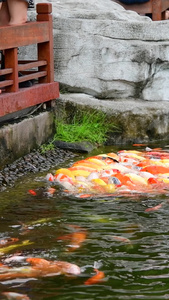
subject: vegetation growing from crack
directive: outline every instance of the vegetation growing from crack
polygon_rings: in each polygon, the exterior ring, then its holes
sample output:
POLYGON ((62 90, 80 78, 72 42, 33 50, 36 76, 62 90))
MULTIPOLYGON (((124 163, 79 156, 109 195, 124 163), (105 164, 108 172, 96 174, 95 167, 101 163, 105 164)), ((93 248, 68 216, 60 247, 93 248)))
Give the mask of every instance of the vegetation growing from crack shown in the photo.
POLYGON ((108 132, 119 132, 120 130, 118 126, 114 124, 108 119, 106 114, 99 111, 89 112, 84 111, 79 113, 79 112, 75 114, 70 123, 66 119, 56 120, 55 124, 56 126, 56 132, 51 142, 49 144, 41 146, 42 152, 54 149, 54 142, 58 140, 66 142, 71 142, 69 143, 87 141, 92 143, 101 145, 106 141, 108 132))

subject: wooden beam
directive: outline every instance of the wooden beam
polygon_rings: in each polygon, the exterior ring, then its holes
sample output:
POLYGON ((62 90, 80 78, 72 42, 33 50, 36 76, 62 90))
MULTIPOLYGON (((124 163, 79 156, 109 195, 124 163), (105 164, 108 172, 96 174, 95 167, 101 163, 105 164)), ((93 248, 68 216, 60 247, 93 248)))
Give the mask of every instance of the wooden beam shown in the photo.
POLYGON ((28 45, 41 43, 44 42, 49 41, 50 35, 48 23, 49 22, 43 21, 39 22, 30 22, 20 25, 10 26, 6 26, 0 27, 0 50, 13 48, 16 47, 20 47, 28 45))
POLYGON ((47 6, 45 5, 37 4, 37 13, 38 13, 37 17, 37 21, 40 22, 45 19, 48 23, 49 33, 49 38, 48 42, 40 43, 38 43, 38 61, 47 59, 47 65, 45 66, 39 67, 39 71, 45 71, 47 72, 47 76, 39 80, 40 83, 45 83, 54 81, 54 64, 53 45, 53 28, 52 13, 51 15, 52 10, 52 6, 45 7, 47 6))
POLYGON ((13 81, 13 85, 6 88, 6 92, 17 92, 19 88, 18 85, 18 56, 17 52, 18 52, 17 48, 11 48, 13 49, 9 49, 5 50, 5 66, 8 70, 8 68, 12 68, 12 73, 6 75, 6 80, 11 80, 13 81))
POLYGON ((56 81, 52 83, 43 84, 39 84, 29 88, 23 88, 18 91, 19 92, 11 93, 2 93, 0 97, 0 117, 26 108, 29 107, 55 99, 59 97, 59 85, 56 81))

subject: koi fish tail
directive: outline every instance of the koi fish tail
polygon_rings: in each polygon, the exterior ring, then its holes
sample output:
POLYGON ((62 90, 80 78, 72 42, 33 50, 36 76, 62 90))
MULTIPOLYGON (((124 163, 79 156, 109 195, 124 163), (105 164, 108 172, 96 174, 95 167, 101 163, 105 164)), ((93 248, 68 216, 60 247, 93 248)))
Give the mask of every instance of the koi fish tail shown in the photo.
POLYGON ((97 274, 93 276, 84 282, 85 285, 89 285, 96 284, 102 282, 105 277, 105 276, 104 272, 100 271, 99 270, 95 268, 94 270, 96 273, 97 274))

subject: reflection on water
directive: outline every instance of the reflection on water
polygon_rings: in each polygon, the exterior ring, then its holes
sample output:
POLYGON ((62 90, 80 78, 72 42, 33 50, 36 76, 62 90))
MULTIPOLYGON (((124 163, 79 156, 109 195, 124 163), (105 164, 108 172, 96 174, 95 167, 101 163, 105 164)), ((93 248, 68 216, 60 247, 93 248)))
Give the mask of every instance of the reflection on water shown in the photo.
MULTIPOLYGON (((15 254, 27 257, 38 257, 53 261, 66 261, 78 265, 81 269, 81 274, 77 276, 67 276, 63 275, 38 278, 18 278, 0 281, 0 299, 7 299, 3 292, 14 292, 27 295, 31 300, 78 299, 154 299, 169 299, 169 206, 167 197, 161 196, 133 198, 111 198, 79 199, 63 195, 62 191, 57 186, 57 191, 52 195, 47 193, 47 184, 44 180, 45 174, 36 174, 17 183, 15 188, 10 189, 0 195, 1 212, 0 225, 0 238, 5 239, 10 237, 19 239, 14 248, 7 248, 6 252, 0 251, 2 263, 7 262, 9 267, 20 267, 27 264, 19 261, 10 261, 10 257, 15 254), (104 272, 105 278, 99 283, 91 285, 84 285, 85 281, 96 274, 94 268, 104 272), (157 205, 163 201, 167 203, 158 210, 150 212, 144 211, 149 207, 157 205), (29 190, 37 191, 35 196, 29 190), (22 243, 29 240, 30 243, 23 245, 22 243), (81 235, 73 234, 81 231, 81 235)), ((103 154, 111 150, 103 149, 103 154)))

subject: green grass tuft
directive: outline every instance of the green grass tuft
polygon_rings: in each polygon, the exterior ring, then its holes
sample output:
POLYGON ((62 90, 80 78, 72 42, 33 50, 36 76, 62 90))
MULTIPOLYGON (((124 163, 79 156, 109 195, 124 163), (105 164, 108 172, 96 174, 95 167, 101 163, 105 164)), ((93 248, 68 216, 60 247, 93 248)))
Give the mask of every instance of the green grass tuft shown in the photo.
POLYGON ((57 140, 59 140, 67 142, 76 142, 87 141, 98 144, 102 144, 106 141, 107 137, 107 133, 111 130, 112 131, 118 131, 118 127, 111 123, 107 121, 107 115, 104 113, 99 111, 95 111, 91 113, 82 112, 78 114, 75 115, 70 123, 68 123, 64 120, 57 120, 56 123, 56 132, 52 141, 46 146, 43 145, 43 150, 41 151, 49 150, 53 149, 53 142, 57 140))

